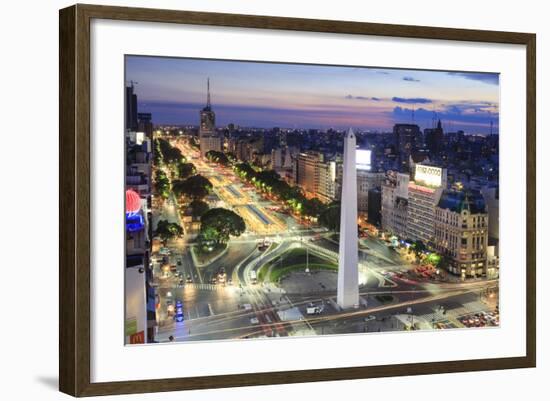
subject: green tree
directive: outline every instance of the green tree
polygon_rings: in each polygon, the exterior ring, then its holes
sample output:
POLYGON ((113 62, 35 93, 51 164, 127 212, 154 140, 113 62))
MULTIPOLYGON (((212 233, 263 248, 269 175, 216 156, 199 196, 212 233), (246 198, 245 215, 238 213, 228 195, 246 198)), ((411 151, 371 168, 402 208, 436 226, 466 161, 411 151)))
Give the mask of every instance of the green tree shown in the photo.
POLYGON ((172 188, 174 193, 179 196, 184 196, 190 198, 194 200, 201 200, 207 196, 211 191, 213 187, 211 182, 208 179, 201 175, 195 175, 183 180, 176 181, 172 184, 172 188))
POLYGON ((206 154, 207 159, 213 162, 226 166, 230 164, 230 162, 228 158, 224 152, 217 151, 213 150, 209 150, 206 154))
POLYGON ((197 237, 197 241, 199 245, 199 247, 203 249, 204 250, 210 247, 215 244, 218 240, 219 234, 215 228, 213 227, 208 227, 201 231, 197 237))
POLYGON ((207 203, 203 201, 199 200, 193 200, 189 205, 190 209, 191 208, 193 218, 194 217, 200 217, 209 210, 209 207, 207 203))
POLYGON ((163 159, 165 163, 181 163, 185 162, 185 159, 181 152, 178 148, 173 147, 167 140, 163 139, 159 139, 159 146, 163 159))
POLYGON ((178 175, 179 179, 185 179, 190 177, 191 176, 196 174, 196 168, 194 164, 192 163, 179 163, 177 166, 178 175))
POLYGON ((417 260, 420 257, 427 248, 423 241, 419 240, 417 240, 412 243, 411 247, 416 256, 417 260))
POLYGON ((335 202, 331 204, 322 211, 319 216, 319 223, 324 226, 330 230, 337 231, 340 229, 341 208, 340 204, 335 202))
POLYGON ((318 218, 325 208, 325 205, 317 198, 314 198, 310 199, 305 199, 303 203, 303 214, 309 216, 313 217, 318 218))
POLYGON ((174 237, 183 235, 183 228, 179 224, 175 223, 171 223, 166 220, 161 220, 157 223, 157 227, 154 233, 159 236, 165 242, 170 239, 174 237))
POLYGON ((156 194, 160 195, 164 199, 168 198, 170 191, 170 181, 166 175, 163 170, 158 169, 155 173, 154 187, 156 194))
POLYGON ((229 240, 230 236, 239 236, 246 230, 246 226, 242 217, 230 210, 222 208, 214 208, 203 214, 201 218, 201 227, 200 232, 204 234, 207 230, 212 233, 216 231, 216 244, 225 243, 229 240))

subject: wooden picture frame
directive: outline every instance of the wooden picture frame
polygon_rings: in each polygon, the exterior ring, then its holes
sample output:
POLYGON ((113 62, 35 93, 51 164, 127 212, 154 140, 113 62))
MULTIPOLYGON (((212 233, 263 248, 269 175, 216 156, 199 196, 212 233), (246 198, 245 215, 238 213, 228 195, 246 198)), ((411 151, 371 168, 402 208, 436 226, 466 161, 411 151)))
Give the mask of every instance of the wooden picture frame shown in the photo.
POLYGON ((59 73, 60 110, 59 219, 60 228, 59 241, 60 264, 59 269, 59 385, 60 391, 75 396, 88 396, 275 384, 337 380, 534 367, 536 362, 536 274, 535 270, 536 232, 536 136, 535 131, 536 111, 535 60, 536 38, 534 34, 337 21, 243 15, 85 5, 76 5, 60 10, 59 23, 60 68, 59 73), (250 28, 333 33, 512 44, 526 45, 527 152, 526 281, 526 356, 519 357, 339 368, 214 376, 92 383, 90 379, 91 345, 90 322, 90 173, 90 21, 95 18, 103 19, 250 28))

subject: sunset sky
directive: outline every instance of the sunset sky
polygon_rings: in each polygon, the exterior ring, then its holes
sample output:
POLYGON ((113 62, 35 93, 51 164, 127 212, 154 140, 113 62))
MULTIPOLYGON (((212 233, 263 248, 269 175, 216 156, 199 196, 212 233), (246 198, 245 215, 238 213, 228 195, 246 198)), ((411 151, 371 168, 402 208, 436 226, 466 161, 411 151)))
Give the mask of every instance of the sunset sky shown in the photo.
POLYGON ((499 89, 498 74, 428 71, 335 66, 288 64, 131 56, 126 57, 126 81, 137 81, 135 92, 138 96, 138 111, 152 113, 154 124, 199 124, 199 111, 206 103, 206 79, 210 77, 212 104, 218 127, 232 123, 249 127, 322 128, 353 128, 388 131, 397 123, 411 123, 414 114, 414 122, 422 128, 431 127, 434 113, 440 118, 446 131, 464 130, 468 133, 489 133, 491 119, 494 125, 493 132, 498 133, 499 89))

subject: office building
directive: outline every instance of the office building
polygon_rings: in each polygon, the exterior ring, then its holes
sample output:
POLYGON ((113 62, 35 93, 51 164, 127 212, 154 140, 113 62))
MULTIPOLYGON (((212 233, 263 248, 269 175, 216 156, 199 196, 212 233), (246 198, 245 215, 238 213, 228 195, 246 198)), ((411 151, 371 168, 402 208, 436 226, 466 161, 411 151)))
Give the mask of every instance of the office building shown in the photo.
POLYGON ((394 135, 398 166, 399 172, 409 172, 410 170, 409 164, 411 155, 412 153, 417 147, 418 138, 421 137, 421 132, 419 126, 415 124, 395 124, 393 130, 394 135))
POLYGON ((426 147, 430 153, 431 158, 433 159, 439 156, 440 152, 443 150, 444 142, 444 135, 441 120, 438 120, 437 126, 433 128, 428 128, 424 130, 424 135, 426 147))
POLYGON ((434 226, 435 208, 439 201, 442 191, 447 188, 447 170, 443 168, 421 164, 417 164, 415 168, 414 181, 409 182, 408 189, 407 228, 407 238, 414 240, 419 240, 428 245, 432 243, 434 239, 434 226))
POLYGON ((126 86, 125 101, 125 129, 132 131, 137 131, 138 127, 137 97, 137 96, 134 92, 134 81, 130 81, 130 86, 126 86))
POLYGON ((358 203, 358 210, 361 215, 365 216, 368 214, 369 206, 369 192, 370 190, 381 186, 385 179, 386 175, 382 172, 374 172, 366 170, 360 169, 358 166, 357 171, 357 181, 358 203))
POLYGON ((336 160, 326 160, 324 154, 320 152, 311 151, 298 154, 296 159, 295 174, 295 182, 304 192, 309 197, 316 197, 326 204, 339 198, 340 194, 341 170, 340 163, 336 160))
POLYGON ((409 175, 406 173, 389 172, 381 187, 381 224, 384 231, 401 238, 406 238, 407 232, 409 175))

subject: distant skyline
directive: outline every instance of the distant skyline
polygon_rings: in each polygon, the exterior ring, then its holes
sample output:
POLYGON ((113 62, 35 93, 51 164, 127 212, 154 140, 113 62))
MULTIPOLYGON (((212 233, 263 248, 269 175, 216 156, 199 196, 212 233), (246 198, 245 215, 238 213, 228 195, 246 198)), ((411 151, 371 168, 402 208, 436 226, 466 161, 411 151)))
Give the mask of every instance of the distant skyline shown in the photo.
POLYGON ((206 104, 206 80, 210 78, 212 106, 216 114, 216 126, 223 126, 232 123, 242 126, 270 128, 276 126, 287 128, 345 129, 350 127, 366 130, 388 131, 397 123, 416 123, 422 128, 432 127, 432 118, 441 119, 446 132, 460 130, 470 133, 489 133, 492 120, 494 134, 499 132, 499 75, 492 73, 476 73, 313 65, 136 56, 126 56, 126 81, 137 81, 135 92, 138 96, 138 112, 152 112, 154 124, 199 125, 199 110, 206 104))

